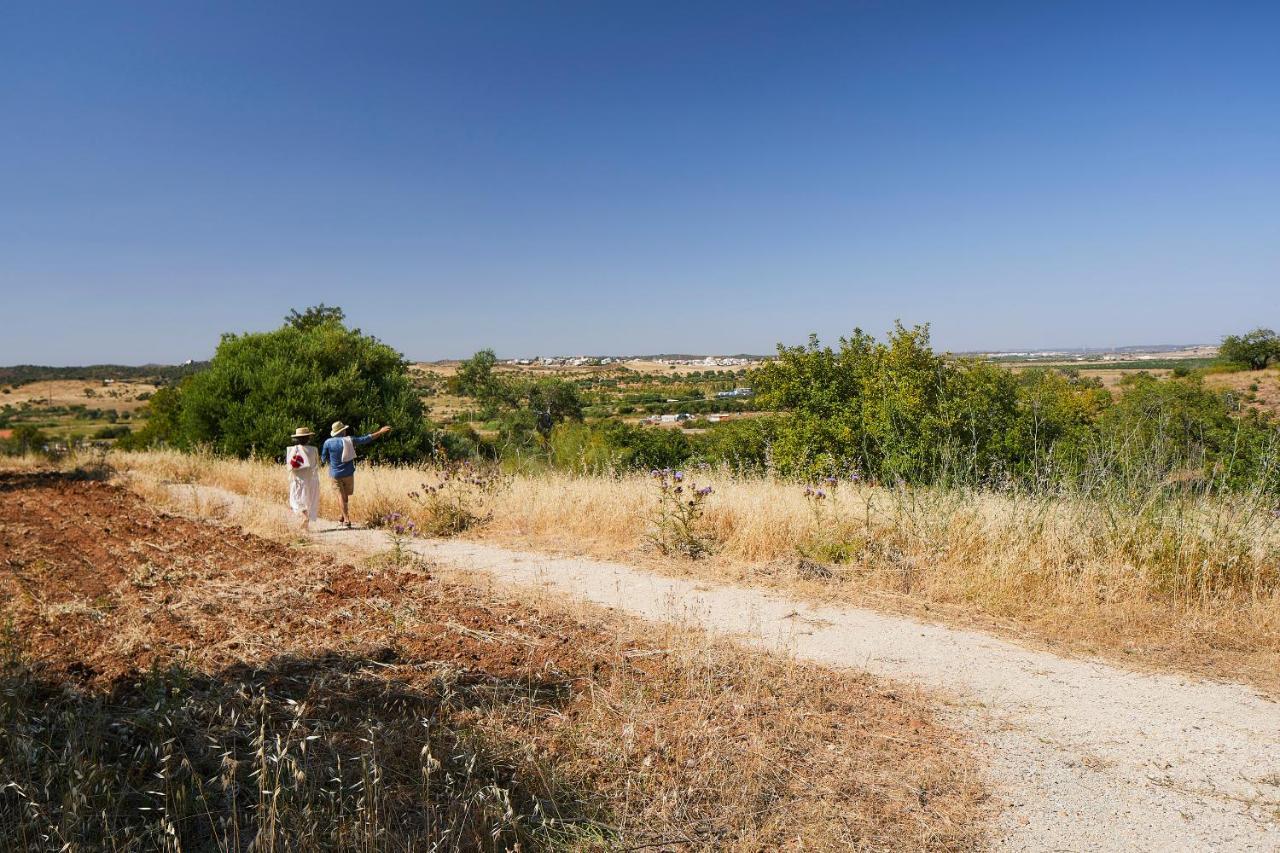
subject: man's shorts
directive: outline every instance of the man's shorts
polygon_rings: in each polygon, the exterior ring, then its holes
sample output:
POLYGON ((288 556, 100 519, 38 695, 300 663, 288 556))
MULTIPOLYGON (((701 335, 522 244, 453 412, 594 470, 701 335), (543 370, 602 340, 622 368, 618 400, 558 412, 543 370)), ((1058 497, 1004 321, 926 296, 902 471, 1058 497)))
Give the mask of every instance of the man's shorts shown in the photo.
POLYGON ((347 475, 349 476, 333 478, 340 494, 350 497, 354 492, 354 475, 347 475))

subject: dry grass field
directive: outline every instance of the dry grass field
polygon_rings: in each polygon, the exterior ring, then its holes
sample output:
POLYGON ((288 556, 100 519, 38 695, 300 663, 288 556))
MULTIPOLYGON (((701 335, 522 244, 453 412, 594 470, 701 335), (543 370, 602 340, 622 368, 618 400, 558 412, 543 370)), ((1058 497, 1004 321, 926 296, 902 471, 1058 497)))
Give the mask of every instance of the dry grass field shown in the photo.
MULTIPOLYGON (((773 587, 807 597, 862 605, 985 629, 1065 651, 1099 654, 1134 666, 1164 668, 1241 681, 1280 696, 1280 519, 1264 498, 1224 495, 1177 497, 1158 490, 1124 505, 1094 500, 934 489, 846 487, 817 511, 797 485, 712 471, 690 476, 715 487, 702 522, 712 553, 699 561, 655 555, 647 540, 656 491, 648 476, 578 477, 555 473, 509 479, 472 509, 491 519, 464 534, 507 545, 635 562, 660 571, 773 587)), ((287 475, 277 465, 166 453, 120 455, 114 462, 137 489, 156 489, 160 483, 201 483, 284 505, 287 475)), ((373 523, 397 511, 425 526, 432 521, 408 494, 436 481, 437 472, 425 469, 368 466, 357 474, 356 518, 373 523)), ((335 497, 326 487, 321 514, 337 518, 335 497)), ((245 523, 279 525, 279 517, 260 514, 245 523)))
MULTIPOLYGON (((117 486, 20 462, 0 476, 0 607, 6 627, 0 666, 0 847, 15 849, 398 851, 437 849, 710 850, 970 849, 979 843, 989 807, 966 743, 939 723, 926 697, 911 689, 749 652, 674 627, 654 628, 526 596, 517 599, 437 579, 429 566, 394 550, 354 566, 309 549, 269 541, 228 523, 177 518, 117 486)), ((164 455, 137 458, 132 475, 220 481, 279 472, 164 455)))
POLYGON ((1280 366, 1274 366, 1265 370, 1222 373, 1212 373, 1206 376, 1205 382, 1210 388, 1232 392, 1246 406, 1275 415, 1280 417, 1280 366))
POLYGON ((7 403, 16 406, 28 402, 37 406, 61 406, 86 405, 96 408, 114 409, 121 412, 135 412, 146 405, 146 400, 138 397, 155 393, 156 385, 143 382, 118 381, 106 386, 101 380, 46 380, 27 383, 0 393, 0 406, 7 403))

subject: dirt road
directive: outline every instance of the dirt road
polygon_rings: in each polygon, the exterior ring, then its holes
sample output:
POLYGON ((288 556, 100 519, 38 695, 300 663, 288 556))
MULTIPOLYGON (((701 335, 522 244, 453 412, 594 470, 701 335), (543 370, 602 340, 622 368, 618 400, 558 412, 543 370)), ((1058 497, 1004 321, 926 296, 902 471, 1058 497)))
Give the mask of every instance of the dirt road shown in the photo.
MULTIPOLYGON (((520 552, 464 541, 418 540, 412 549, 442 567, 484 571, 501 584, 534 585, 646 618, 699 625, 761 647, 790 651, 800 658, 915 682, 954 697, 956 718, 989 747, 990 774, 1006 805, 995 833, 997 848, 1016 850, 1280 850, 1280 706, 1242 685, 1213 683, 1172 675, 1137 673, 1092 660, 1063 658, 985 635, 852 608, 814 607, 755 589, 715 585, 657 575, 624 564, 520 552)), ((331 544, 368 550, 387 548, 386 534, 375 531, 329 529, 313 534, 331 544)))
MULTIPOLYGON (((991 773, 1008 803, 996 835, 1000 848, 1016 850, 1280 850, 1280 706, 1239 685, 1203 683, 1176 676, 1133 673, 1093 661, 1066 659, 990 637, 852 608, 813 608, 753 589, 718 586, 659 576, 621 564, 516 552, 464 541, 418 541, 413 550, 439 564, 484 571, 503 583, 536 584, 649 619, 691 623, 828 665, 854 667, 940 689, 956 697, 957 715, 990 746, 991 773)), ((386 547, 384 534, 366 531, 333 531, 319 535, 365 547, 386 547)))

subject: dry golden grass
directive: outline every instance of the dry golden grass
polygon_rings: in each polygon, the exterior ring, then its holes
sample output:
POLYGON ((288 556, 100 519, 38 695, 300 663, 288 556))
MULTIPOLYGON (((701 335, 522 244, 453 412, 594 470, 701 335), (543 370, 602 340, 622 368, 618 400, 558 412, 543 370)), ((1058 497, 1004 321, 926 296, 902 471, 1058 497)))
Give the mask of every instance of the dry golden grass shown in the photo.
MULTIPOLYGON (((847 488, 818 516, 794 484, 708 472, 698 477, 716 487, 703 522, 716 547, 712 558, 696 561, 663 559, 644 548, 655 489, 647 476, 583 477, 557 473, 515 477, 485 505, 493 520, 467 535, 509 545, 641 563, 660 571, 771 586, 799 595, 881 608, 985 629, 1063 649, 1105 655, 1134 665, 1167 668, 1245 682, 1280 693, 1280 524, 1269 507, 1252 498, 1214 495, 1122 506, 1107 501, 923 489, 847 488), (838 554, 839 562, 823 560, 823 553, 838 554)), ((283 504, 287 476, 278 465, 168 453, 117 456, 117 463, 138 483, 200 483, 283 504)), ((406 496, 434 473, 420 468, 366 466, 357 476, 355 516, 368 522, 395 510, 410 517, 420 509, 406 496)), ((321 515, 337 517, 336 498, 326 485, 321 515)))

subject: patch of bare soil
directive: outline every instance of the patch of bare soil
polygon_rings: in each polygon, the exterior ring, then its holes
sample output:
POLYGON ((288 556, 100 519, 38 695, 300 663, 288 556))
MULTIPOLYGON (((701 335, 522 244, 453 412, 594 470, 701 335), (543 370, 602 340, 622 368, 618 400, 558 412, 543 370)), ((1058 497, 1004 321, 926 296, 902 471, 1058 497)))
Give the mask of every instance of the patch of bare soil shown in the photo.
POLYGON ((261 849, 268 841, 292 849, 545 848, 756 849, 964 849, 981 840, 985 796, 966 745, 937 721, 920 694, 872 678, 845 675, 741 650, 675 629, 649 629, 592 614, 506 598, 433 578, 431 566, 405 553, 357 566, 221 526, 167 515, 119 487, 59 475, 0 473, 0 608, 9 627, 0 701, 0 773, 14 783, 0 795, 0 843, 90 848, 110 837, 117 849, 149 849, 163 837, 178 837, 187 849, 261 849))

